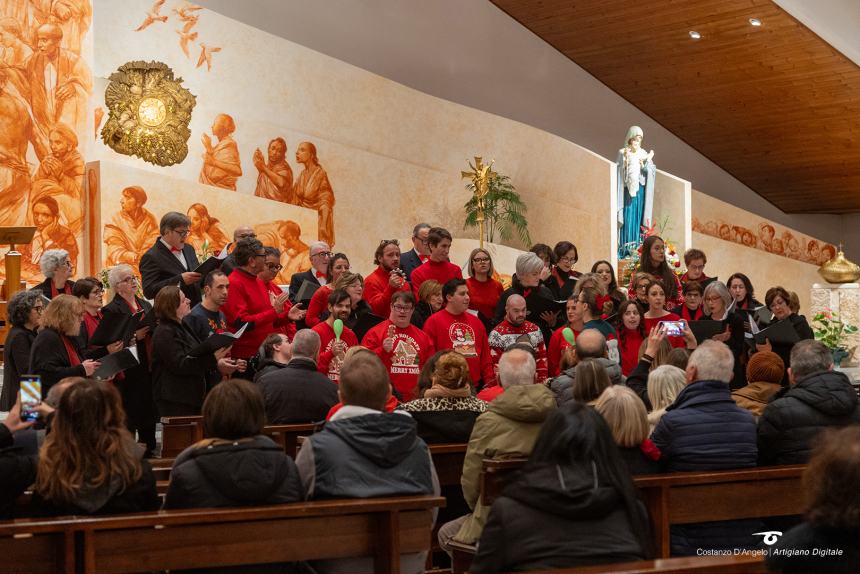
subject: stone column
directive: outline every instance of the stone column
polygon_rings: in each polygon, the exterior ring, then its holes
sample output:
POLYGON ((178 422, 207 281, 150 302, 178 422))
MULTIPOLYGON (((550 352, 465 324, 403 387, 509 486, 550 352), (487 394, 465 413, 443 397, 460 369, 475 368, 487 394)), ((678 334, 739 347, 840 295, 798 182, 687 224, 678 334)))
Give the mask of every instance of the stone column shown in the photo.
MULTIPOLYGON (((856 283, 839 284, 817 283, 812 285, 811 294, 811 307, 810 314, 807 318, 812 326, 812 317, 819 312, 823 312, 828 309, 834 313, 838 313, 841 320, 847 324, 860 326, 860 284, 856 283)), ((846 338, 846 346, 849 351, 849 359, 844 360, 842 365, 853 366, 860 364, 860 331, 846 338)))

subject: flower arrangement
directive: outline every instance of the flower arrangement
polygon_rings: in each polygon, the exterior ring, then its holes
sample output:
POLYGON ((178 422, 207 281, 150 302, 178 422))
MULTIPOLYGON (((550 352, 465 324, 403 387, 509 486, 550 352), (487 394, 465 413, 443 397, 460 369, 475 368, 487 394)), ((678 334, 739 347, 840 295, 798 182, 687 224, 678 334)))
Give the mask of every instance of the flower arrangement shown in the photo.
POLYGON ((844 323, 837 314, 827 307, 824 311, 816 314, 813 319, 813 328, 815 340, 819 341, 831 350, 846 349, 846 337, 850 335, 858 332, 858 327, 844 323))

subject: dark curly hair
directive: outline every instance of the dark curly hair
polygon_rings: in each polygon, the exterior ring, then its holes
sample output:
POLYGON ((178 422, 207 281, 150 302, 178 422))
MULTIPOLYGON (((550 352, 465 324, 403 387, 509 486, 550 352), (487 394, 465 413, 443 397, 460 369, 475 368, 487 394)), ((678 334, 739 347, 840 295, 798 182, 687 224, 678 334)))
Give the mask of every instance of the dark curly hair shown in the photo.
POLYGON ((29 317, 30 313, 35 305, 43 296, 41 291, 37 290, 31 290, 27 291, 20 291, 15 293, 9 302, 7 309, 9 321, 16 327, 23 328, 29 317))
POLYGON ((808 503, 806 518, 810 523, 836 528, 855 528, 860 522, 860 490, 856 487, 860 479, 860 426, 856 424, 839 429, 828 429, 819 434, 816 445, 803 477, 808 503))

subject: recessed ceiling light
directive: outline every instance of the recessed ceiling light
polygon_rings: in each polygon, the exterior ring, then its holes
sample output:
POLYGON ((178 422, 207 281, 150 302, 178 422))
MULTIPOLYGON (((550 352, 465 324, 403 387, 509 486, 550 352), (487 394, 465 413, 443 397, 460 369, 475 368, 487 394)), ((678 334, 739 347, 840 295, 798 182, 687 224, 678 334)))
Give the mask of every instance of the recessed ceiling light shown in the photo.
POLYGON ((689 34, 692 39, 696 39, 696 40, 701 38, 701 34, 699 32, 695 31, 690 31, 689 34))
POLYGON ((756 18, 751 18, 750 20, 749 18, 749 23, 753 26, 757 27, 762 25, 762 21, 756 18))

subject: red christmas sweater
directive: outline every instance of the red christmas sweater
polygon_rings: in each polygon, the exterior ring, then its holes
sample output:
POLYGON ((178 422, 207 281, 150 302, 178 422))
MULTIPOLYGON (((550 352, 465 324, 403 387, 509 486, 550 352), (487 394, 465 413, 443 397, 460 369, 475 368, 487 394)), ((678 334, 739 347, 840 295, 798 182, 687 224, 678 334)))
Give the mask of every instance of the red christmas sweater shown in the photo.
MULTIPOLYGON (((311 329, 319 334, 321 342, 320 347, 320 353, 318 363, 318 370, 329 377, 335 383, 339 382, 340 371, 343 361, 334 354, 333 349, 335 342, 335 335, 333 327, 326 322, 321 322, 311 329)), ((352 330, 345 326, 341 335, 341 342, 346 343, 346 349, 359 344, 356 336, 352 330)))
POLYGON ((548 376, 547 351, 541 331, 533 322, 525 321, 518 327, 514 326, 505 319, 497 325, 489 335, 488 342, 492 359, 494 365, 498 364, 500 358, 506 348, 515 343, 523 335, 527 336, 531 345, 537 353, 536 367, 539 382, 546 380, 548 376))
POLYGON ((362 341, 362 345, 376 353, 389 371, 391 382, 400 394, 404 403, 414 399, 420 371, 426 361, 436 352, 428 336, 415 326, 410 324, 404 329, 397 328, 390 320, 385 320, 368 331, 362 341), (383 350, 383 342, 389 335, 389 328, 393 329, 394 346, 390 353, 383 350))
MULTIPOLYGON (((549 377, 557 377, 560 373, 561 356, 564 349, 571 346, 563 336, 563 330, 567 327, 563 326, 553 332, 551 337, 547 352, 548 372, 549 377)), ((580 331, 573 330, 574 338, 578 337, 580 331)))
POLYGON ((448 349, 452 349, 460 353, 465 357, 469 367, 471 380, 477 388, 479 381, 483 379, 486 386, 494 384, 495 377, 486 332, 483 325, 479 319, 467 311, 459 315, 454 315, 444 308, 429 317, 424 325, 424 329, 436 351, 448 349))
POLYGON ((255 355, 266 336, 276 331, 276 327, 286 326, 290 321, 287 316, 290 306, 287 302, 282 313, 278 314, 273 307, 267 286, 262 280, 241 268, 237 268, 229 275, 229 287, 227 300, 221 309, 227 320, 228 327, 234 332, 241 328, 242 324, 249 323, 244 333, 232 346, 231 357, 246 359, 255 355))
POLYGON ((437 262, 429 260, 413 270, 411 276, 412 288, 417 301, 420 286, 425 280, 433 279, 437 281, 443 286, 448 281, 455 278, 462 278, 462 270, 457 266, 447 261, 441 262, 437 262))
POLYGON ((385 271, 380 265, 375 270, 365 278, 362 298, 366 300, 370 306, 373 313, 381 317, 389 316, 390 312, 391 296, 398 291, 410 291, 409 283, 404 279, 400 288, 393 288, 390 283, 390 273, 385 271))
POLYGON ((495 315, 498 302, 504 290, 502 284, 497 280, 490 278, 486 281, 482 282, 470 277, 465 280, 469 291, 470 301, 469 308, 479 312, 485 316, 488 320, 492 320, 495 315))

